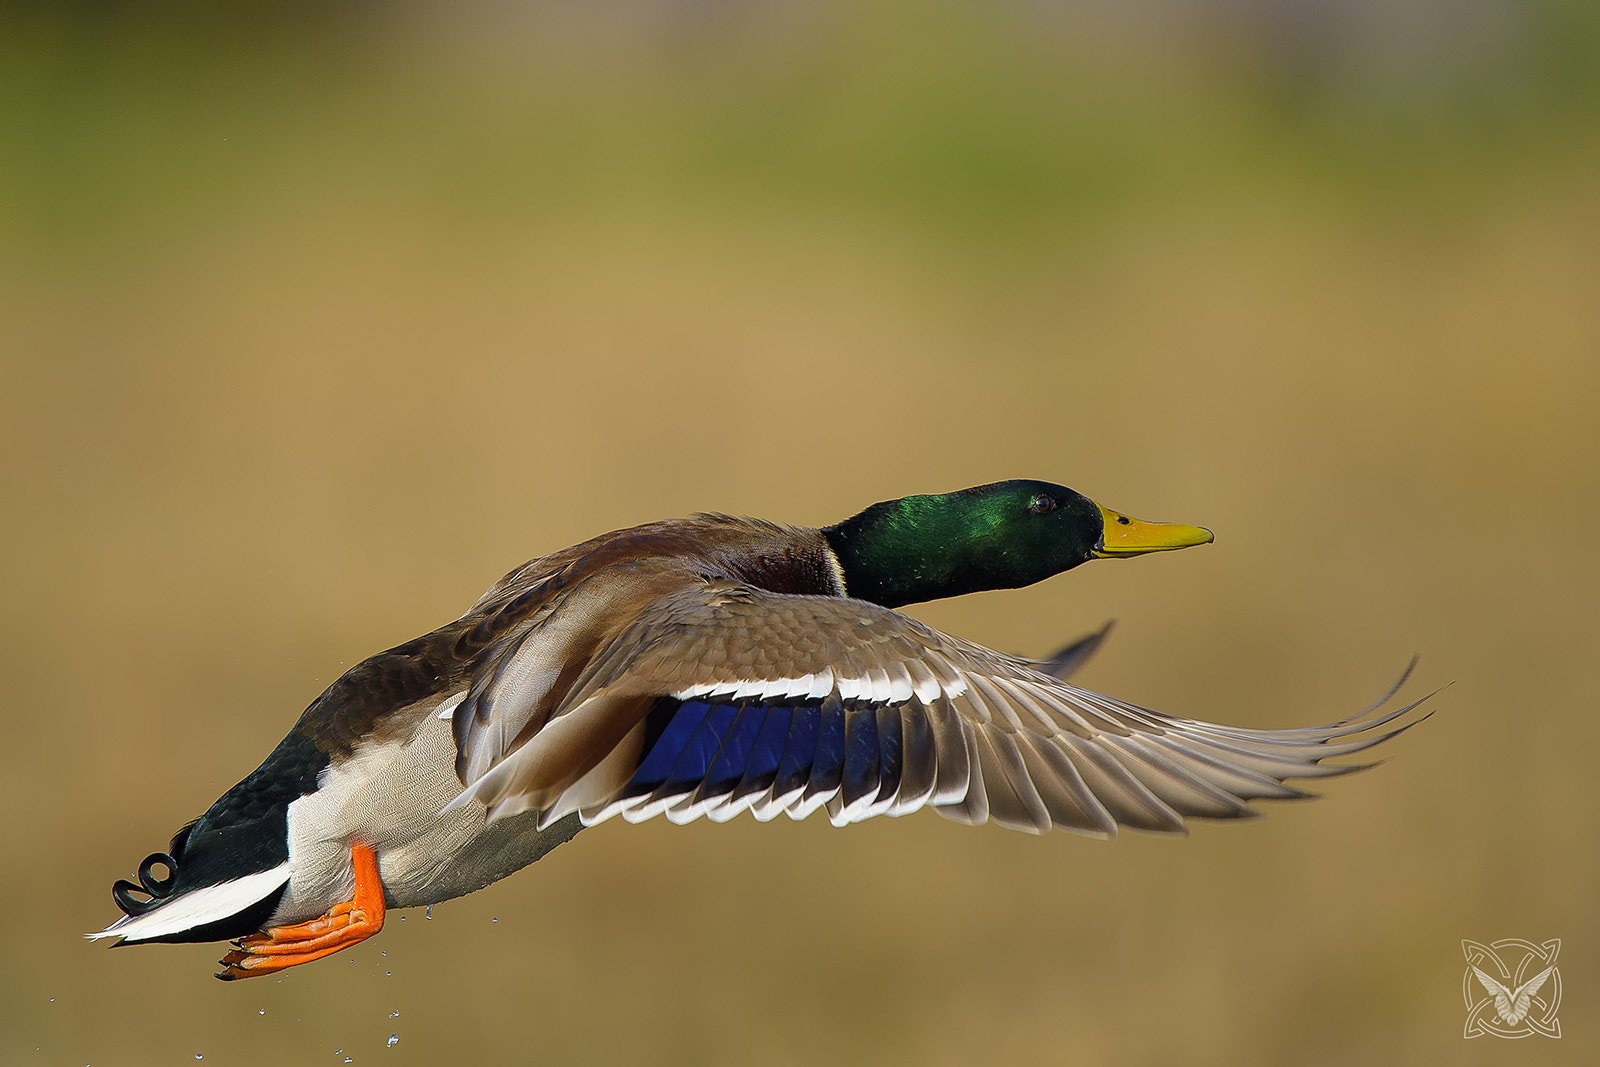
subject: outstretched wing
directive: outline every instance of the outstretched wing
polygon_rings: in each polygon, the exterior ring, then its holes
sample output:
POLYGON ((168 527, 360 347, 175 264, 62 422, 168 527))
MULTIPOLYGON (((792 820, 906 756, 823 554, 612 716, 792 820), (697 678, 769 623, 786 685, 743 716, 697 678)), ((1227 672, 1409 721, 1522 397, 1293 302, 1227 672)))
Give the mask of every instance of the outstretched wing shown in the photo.
POLYGON ((1497 1015, 1511 1025, 1515 1025, 1517 1020, 1512 1018, 1512 1006, 1510 990, 1478 967, 1473 966, 1472 971, 1487 993, 1494 998, 1497 1015))
POLYGON ((1341 774, 1357 768, 1319 762, 1367 749, 1407 727, 1377 731, 1417 705, 1372 719, 1349 720, 1318 728, 1260 731, 1172 717, 1070 685, 1030 662, 951 637, 890 609, 846 598, 779 595, 736 583, 713 583, 664 597, 598 654, 545 726, 468 786, 452 806, 481 799, 494 819, 534 808, 546 824, 576 810, 589 825, 619 814, 634 822, 662 813, 674 821, 726 819, 747 808, 763 820, 782 812, 799 819, 824 806, 837 824, 930 806, 950 818, 1041 832, 1058 826, 1104 837, 1123 827, 1182 834, 1186 817, 1228 818, 1252 815, 1246 800, 1306 796, 1284 781, 1341 774))
POLYGON ((1085 636, 1063 647, 1047 659, 1033 664, 1041 671, 1062 680, 1069 679, 1095 654, 1113 627, 1114 621, 1107 621, 1099 630, 1085 636))
POLYGON ((1518 1025, 1531 1009, 1531 1001, 1555 969, 1552 965, 1519 986, 1510 996, 1511 1006, 1509 1012, 1501 1011, 1511 1025, 1518 1025))

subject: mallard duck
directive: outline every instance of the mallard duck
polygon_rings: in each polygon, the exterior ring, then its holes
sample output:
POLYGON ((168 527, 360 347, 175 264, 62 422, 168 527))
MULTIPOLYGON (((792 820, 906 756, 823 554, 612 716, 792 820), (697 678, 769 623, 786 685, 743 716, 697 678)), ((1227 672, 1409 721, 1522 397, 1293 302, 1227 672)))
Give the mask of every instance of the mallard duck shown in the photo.
POLYGON ((658 522, 606 534, 515 568, 455 622, 361 662, 319 696, 262 764, 112 890, 123 917, 92 936, 132 943, 234 940, 218 978, 260 975, 323 957, 380 931, 388 909, 431 904, 474 891, 531 863, 584 828, 613 818, 725 821, 748 809, 758 821, 825 810, 836 825, 928 807, 959 822, 1112 836, 1119 827, 1182 834, 1186 819, 1251 816, 1247 800, 1307 796, 1285 782, 1355 770, 1320 761, 1365 750, 1406 728, 1379 729, 1414 708, 1307 729, 1253 730, 1171 717, 1071 685, 1064 678, 1104 636, 1097 633, 1048 661, 1023 660, 944 634, 894 610, 899 606, 977 591, 1026 586, 1094 559, 1121 558, 1211 543, 1208 529, 1135 520, 1055 483, 1017 479, 950 493, 885 501, 821 530, 715 514, 658 522))

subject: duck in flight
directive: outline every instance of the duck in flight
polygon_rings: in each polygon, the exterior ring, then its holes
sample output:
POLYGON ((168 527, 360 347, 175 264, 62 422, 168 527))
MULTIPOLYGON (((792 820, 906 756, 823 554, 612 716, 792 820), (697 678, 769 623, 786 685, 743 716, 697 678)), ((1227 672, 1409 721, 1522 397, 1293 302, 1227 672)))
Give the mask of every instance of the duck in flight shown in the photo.
POLYGON ((1137 521, 1058 484, 1018 479, 949 493, 888 500, 824 529, 708 514, 618 530, 526 563, 501 579, 459 620, 359 663, 316 698, 266 760, 112 890, 123 917, 94 935, 123 943, 233 941, 218 978, 261 976, 326 956, 380 931, 387 910, 435 903, 474 891, 531 863, 584 828, 612 818, 727 821, 747 809, 758 821, 825 810, 835 825, 929 808, 960 822, 1111 836, 1119 827, 1182 834, 1186 819, 1253 816, 1247 800, 1306 796, 1286 780, 1326 777, 1358 768, 1321 761, 1366 750, 1406 728, 1394 722, 1417 705, 1313 728, 1256 730, 1168 716, 1066 682, 1104 631, 1043 662, 1015 657, 939 632, 895 610, 898 606, 984 590, 1023 587, 1087 562, 1190 547, 1214 540, 1203 527, 1137 521))

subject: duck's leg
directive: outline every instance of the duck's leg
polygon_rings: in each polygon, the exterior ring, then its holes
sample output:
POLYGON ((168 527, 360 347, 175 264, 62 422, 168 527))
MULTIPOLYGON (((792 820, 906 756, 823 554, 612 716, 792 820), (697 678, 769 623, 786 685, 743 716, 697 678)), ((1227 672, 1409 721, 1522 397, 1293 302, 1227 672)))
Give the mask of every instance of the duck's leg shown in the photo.
POLYGON ((225 969, 215 976, 221 979, 232 980, 274 972, 329 955, 378 933, 383 927, 385 915, 384 889, 380 879, 375 851, 365 844, 354 843, 351 851, 355 877, 355 889, 351 900, 336 905, 321 917, 301 924, 272 928, 233 943, 237 946, 220 961, 225 969))

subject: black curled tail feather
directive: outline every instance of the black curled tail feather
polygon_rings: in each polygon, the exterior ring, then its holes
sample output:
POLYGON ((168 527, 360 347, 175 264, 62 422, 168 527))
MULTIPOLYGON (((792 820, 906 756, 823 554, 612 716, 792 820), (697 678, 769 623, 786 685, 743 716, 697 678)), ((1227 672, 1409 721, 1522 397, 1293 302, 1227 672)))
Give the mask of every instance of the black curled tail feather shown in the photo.
POLYGON ((125 879, 116 880, 112 888, 113 901, 127 916, 136 917, 145 914, 169 898, 177 878, 177 861, 171 854, 158 852, 147 856, 137 870, 138 884, 125 879), (153 867, 158 864, 167 868, 167 875, 163 878, 154 878, 153 867), (138 891, 147 895, 147 899, 138 899, 132 895, 138 891))
POLYGON ((137 884, 126 879, 118 879, 112 886, 113 900, 121 911, 130 917, 143 915, 170 898, 178 876, 178 866, 189 837, 198 820, 194 820, 182 827, 172 839, 167 852, 152 853, 141 862, 137 870, 137 884), (166 868, 166 877, 156 878, 153 869, 157 864, 166 868), (133 893, 143 893, 147 899, 136 898, 133 893))

